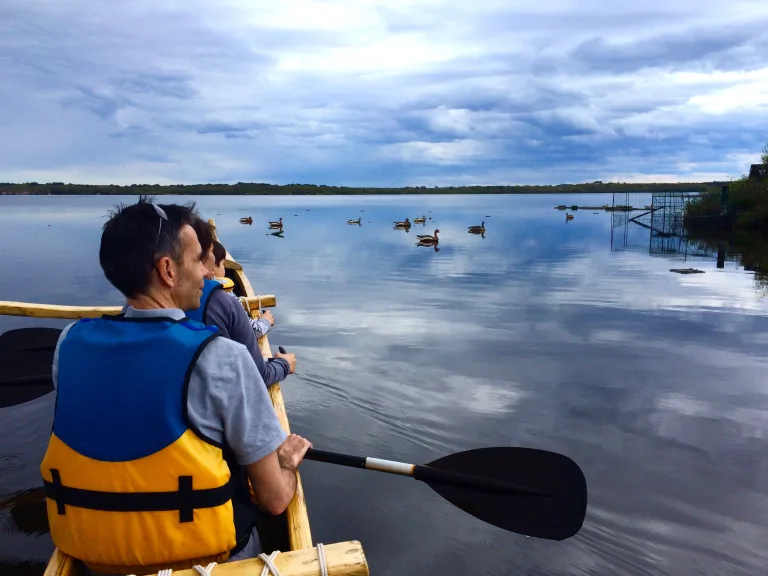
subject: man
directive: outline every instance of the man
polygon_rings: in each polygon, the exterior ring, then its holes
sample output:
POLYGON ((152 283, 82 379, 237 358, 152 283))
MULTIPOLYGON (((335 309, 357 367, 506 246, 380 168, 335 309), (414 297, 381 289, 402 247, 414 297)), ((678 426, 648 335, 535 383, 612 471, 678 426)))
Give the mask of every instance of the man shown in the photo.
POLYGON ((268 363, 264 359, 248 315, 238 300, 225 292, 220 283, 212 279, 213 261, 213 238, 209 224, 198 217, 192 224, 203 253, 204 263, 210 271, 205 278, 203 292, 199 306, 186 310, 187 317, 210 326, 218 327, 222 335, 246 346, 252 357, 266 386, 270 386, 285 379, 289 375, 296 371, 296 358, 294 354, 277 354, 268 363))
POLYGON ((53 429, 41 467, 46 493, 50 532, 55 546, 85 563, 92 572, 119 574, 149 574, 165 568, 180 569, 258 555, 258 538, 251 536, 260 511, 249 501, 248 478, 261 505, 269 514, 282 514, 295 494, 297 469, 311 443, 295 434, 285 438, 264 385, 253 386, 261 377, 247 349, 203 324, 185 320, 184 310, 199 306, 205 272, 201 247, 191 226, 197 216, 190 207, 174 205, 157 206, 141 197, 137 204, 118 208, 103 227, 99 258, 106 277, 128 299, 124 314, 80 321, 68 326, 62 333, 54 356, 53 377, 57 392, 53 429))

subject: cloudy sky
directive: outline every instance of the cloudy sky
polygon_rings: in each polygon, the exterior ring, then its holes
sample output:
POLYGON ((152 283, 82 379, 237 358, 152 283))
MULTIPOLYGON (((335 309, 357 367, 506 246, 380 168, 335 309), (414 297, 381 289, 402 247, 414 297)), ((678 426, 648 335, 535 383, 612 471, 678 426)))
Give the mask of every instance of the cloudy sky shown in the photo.
POLYGON ((768 139, 768 2, 761 0, 548 0, 542 3, 531 0, 207 0, 0 0, 0 181, 57 181, 91 183, 184 183, 245 181, 358 185, 548 184, 597 180, 644 181, 714 180, 741 176, 768 139))

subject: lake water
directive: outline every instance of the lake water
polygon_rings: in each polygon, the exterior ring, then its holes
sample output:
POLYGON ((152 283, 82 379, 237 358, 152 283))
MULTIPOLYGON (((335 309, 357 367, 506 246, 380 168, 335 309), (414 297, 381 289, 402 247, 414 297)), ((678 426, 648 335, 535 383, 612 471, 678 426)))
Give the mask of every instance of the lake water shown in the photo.
MULTIPOLYGON (((768 338, 767 303, 756 277, 728 258, 720 269, 713 255, 655 255, 644 233, 612 225, 612 214, 578 211, 569 223, 555 204, 611 204, 611 196, 529 196, 259 197, 196 197, 203 216, 215 218, 222 241, 245 268, 257 292, 277 294, 272 346, 282 345, 299 355, 298 373, 282 386, 293 429, 323 449, 421 463, 458 450, 495 445, 519 445, 562 452, 580 464, 589 484, 589 509, 582 532, 563 543, 527 538, 486 525, 446 503, 422 482, 308 461, 301 465, 314 540, 326 543, 355 539, 362 541, 373 574, 511 574, 556 575, 764 574, 768 563, 768 338), (415 234, 441 229, 439 251, 415 246, 415 234), (392 221, 425 214, 434 220, 405 232, 392 229, 392 221), (266 222, 284 217, 284 238, 267 235, 266 222), (467 235, 467 226, 486 222, 486 237, 467 235), (668 270, 691 266, 705 273, 680 276, 668 270), (252 227, 237 223, 243 215, 255 218, 252 227), (363 226, 347 226, 346 220, 360 217, 363 226)), ((98 265, 98 241, 107 209, 124 197, 0 197, 0 299, 72 304, 120 304, 119 295, 105 280, 98 265)), ((41 485, 38 468, 52 423, 52 394, 0 411, 0 502, 16 497, 16 505, 0 504, 0 575, 40 575, 53 547, 40 508, 18 496, 41 485)), ((0 330, 33 325, 61 326, 66 322, 0 317, 0 330)))

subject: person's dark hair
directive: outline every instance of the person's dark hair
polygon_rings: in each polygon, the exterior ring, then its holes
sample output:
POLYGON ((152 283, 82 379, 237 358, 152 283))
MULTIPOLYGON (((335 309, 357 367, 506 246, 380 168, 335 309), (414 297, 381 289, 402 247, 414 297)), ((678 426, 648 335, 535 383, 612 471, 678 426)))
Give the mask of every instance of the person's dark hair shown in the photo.
POLYGON ((153 268, 159 259, 167 256, 180 263, 182 258, 181 229, 186 225, 192 225, 198 217, 194 203, 185 205, 169 204, 155 205, 151 197, 140 196, 137 202, 131 205, 120 205, 110 212, 108 221, 104 225, 100 244, 99 261, 106 277, 124 296, 131 298, 144 293, 147 288, 153 268))
POLYGON ((217 240, 213 240, 213 252, 216 266, 218 266, 226 256, 226 250, 224 246, 217 240))
POLYGON ((200 217, 197 217, 191 225, 195 231, 199 242, 201 246, 203 256, 206 257, 212 248, 214 240, 210 225, 200 217))

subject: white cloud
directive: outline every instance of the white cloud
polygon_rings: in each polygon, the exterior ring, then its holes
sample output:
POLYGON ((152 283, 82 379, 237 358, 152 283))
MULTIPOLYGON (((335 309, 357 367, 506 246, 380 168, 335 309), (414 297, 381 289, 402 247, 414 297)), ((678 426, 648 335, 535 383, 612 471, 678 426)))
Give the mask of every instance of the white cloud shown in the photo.
POLYGON ((485 146, 479 141, 470 139, 445 142, 428 142, 414 141, 397 144, 393 144, 382 147, 382 151, 385 156, 392 157, 410 163, 462 164, 468 160, 481 156, 485 150, 485 146))
POLYGON ((146 182, 257 181, 398 185, 419 181, 444 184, 590 181, 611 173, 672 180, 701 179, 744 173, 743 160, 762 145, 760 127, 768 116, 768 68, 765 64, 767 7, 762 3, 742 0, 731 3, 653 0, 641 7, 593 5, 585 0, 561 1, 534 6, 527 2, 428 0, 409 2, 326 0, 191 2, 167 0, 126 4, 73 0, 65 5, 33 0, 3 7, 0 22, 0 73, 6 81, 0 87, 0 168, 9 180, 66 180, 108 183, 146 182), (682 169, 684 163, 697 163, 696 169, 682 169))

